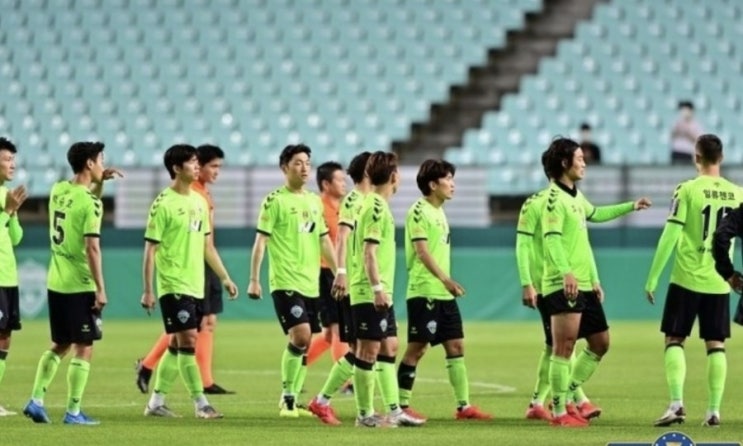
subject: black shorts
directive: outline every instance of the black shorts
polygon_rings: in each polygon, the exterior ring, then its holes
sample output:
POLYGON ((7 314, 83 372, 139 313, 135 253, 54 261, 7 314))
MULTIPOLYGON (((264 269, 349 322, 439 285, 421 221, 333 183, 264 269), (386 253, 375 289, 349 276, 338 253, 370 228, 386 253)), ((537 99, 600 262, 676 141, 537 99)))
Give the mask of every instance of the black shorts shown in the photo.
POLYGON ((552 341, 551 324, 551 316, 548 312, 547 308, 546 301, 540 293, 537 297, 537 309, 540 315, 546 345, 551 347, 553 343, 552 341))
POLYGON ((318 310, 319 302, 319 298, 309 298, 297 292, 281 290, 278 290, 271 293, 273 300, 275 310, 281 326, 285 334, 288 334, 290 328, 300 324, 309 323, 312 333, 319 333, 321 329, 318 310))
POLYGON ((390 307, 387 311, 377 311, 373 303, 361 303, 351 306, 352 316, 355 329, 355 338, 359 340, 375 340, 380 341, 389 337, 397 337, 397 325, 395 316, 394 307, 390 307))
POLYGON ((603 306, 599 301, 598 297, 594 291, 580 291, 577 298, 571 302, 566 297, 562 289, 547 295, 543 298, 546 312, 550 317, 554 315, 565 313, 581 313, 581 318, 578 338, 585 338, 608 330, 608 325, 603 306))
POLYGON ((731 336, 730 319, 730 294, 711 294, 694 292, 675 284, 671 283, 668 289, 660 331, 670 337, 688 337, 691 333, 695 319, 699 317, 699 335, 700 339, 723 341, 731 336))
POLYGON ((6 332, 17 331, 21 329, 19 298, 19 291, 18 287, 0 287, 0 332, 6 332))
POLYGON ((166 333, 172 334, 194 329, 199 330, 201 326, 203 299, 198 299, 192 296, 181 294, 165 294, 159 298, 159 303, 161 308, 161 312, 166 333))
POLYGON ((321 326, 326 327, 339 323, 339 310, 337 302, 332 295, 332 285, 335 278, 331 270, 327 268, 321 268, 319 277, 320 285, 319 310, 321 326))
POLYGON ((450 340, 464 338, 462 319, 456 300, 439 300, 422 297, 407 298, 408 330, 408 342, 429 343, 434 346, 450 340))
POLYGON ((53 342, 60 345, 76 344, 91 345, 94 341, 102 339, 101 322, 100 313, 92 308, 95 302, 95 292, 68 293, 60 293, 48 289, 48 305, 51 336, 53 342))
POLYGON ((201 306, 203 315, 219 314, 223 312, 223 297, 222 284, 219 278, 213 270, 207 265, 205 265, 205 292, 203 301, 201 306))
POLYGON ((356 330, 353 321, 353 315, 350 302, 350 296, 345 296, 344 298, 336 302, 338 310, 339 322, 339 337, 342 342, 353 344, 356 340, 356 330))

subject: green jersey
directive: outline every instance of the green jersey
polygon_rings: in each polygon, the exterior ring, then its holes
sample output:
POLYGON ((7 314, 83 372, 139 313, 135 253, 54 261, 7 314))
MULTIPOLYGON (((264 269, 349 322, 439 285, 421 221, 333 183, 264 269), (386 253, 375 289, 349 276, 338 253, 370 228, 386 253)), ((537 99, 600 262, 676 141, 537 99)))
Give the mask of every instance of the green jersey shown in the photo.
POLYGON ((12 217, 3 211, 8 190, 5 186, 0 186, 0 266, 0 287, 18 287, 18 276, 16 260, 14 252, 14 247, 20 243, 23 235, 23 231, 21 227, 16 213, 12 217))
POLYGON ((269 265, 269 287, 271 292, 280 290, 297 292, 308 298, 319 298, 319 276, 321 257, 321 238, 329 233, 324 218, 322 201, 318 195, 308 191, 294 193, 284 186, 270 193, 263 201, 258 220, 257 231, 269 237, 268 243, 269 265))
POLYGON ((377 267, 381 285, 391 299, 393 293, 396 255, 395 236, 395 222, 388 203, 381 195, 371 192, 364 197, 358 216, 356 229, 353 233, 353 241, 350 247, 350 255, 352 267, 350 271, 349 285, 351 304, 373 303, 374 296, 364 263, 364 243, 371 243, 379 245, 376 252, 377 267))
POLYGON ((728 283, 715 271, 711 248, 713 235, 717 226, 726 214, 739 206, 743 200, 743 193, 738 186, 721 177, 700 176, 679 184, 674 193, 668 223, 678 224, 683 227, 680 237, 676 245, 676 255, 670 278, 670 282, 695 292, 714 294, 722 294, 731 292, 728 283))
POLYGON ((414 245, 415 241, 426 241, 429 254, 438 267, 449 277, 451 265, 450 231, 446 215, 442 207, 436 207, 424 198, 420 198, 409 209, 406 217, 405 230, 405 246, 406 264, 408 275, 407 298, 422 297, 441 300, 451 300, 455 298, 439 279, 434 276, 417 256, 414 245))
POLYGON ((523 253, 517 251, 517 256, 519 263, 519 268, 520 282, 522 286, 532 285, 539 294, 542 287, 542 279, 544 263, 542 223, 541 218, 545 203, 546 203, 549 189, 545 189, 534 194, 527 199, 521 207, 517 228, 517 237, 529 237, 531 249, 523 253))
POLYGON ((587 216, 594 214, 594 208, 577 188, 571 189, 555 181, 547 190, 541 218, 542 233, 544 234, 544 268, 542 280, 542 294, 548 295, 563 288, 563 276, 569 273, 574 275, 578 283, 579 290, 586 291, 592 291, 592 279, 594 275, 594 261, 586 224, 587 216))
POLYGON ((96 286, 88 262, 85 245, 85 237, 100 237, 103 210, 101 201, 85 186, 65 180, 55 183, 52 188, 48 205, 51 254, 47 280, 47 288, 58 293, 67 294, 96 291, 96 286))
MULTIPOLYGON (((338 224, 348 227, 351 231, 355 231, 359 211, 363 202, 364 194, 355 189, 354 189, 341 200, 339 211, 339 219, 338 224)), ((349 277, 352 264, 349 246, 353 239, 350 235, 347 240, 346 258, 343 259, 347 272, 347 277, 349 277)))
POLYGON ((158 244, 155 256, 157 294, 159 298, 168 294, 186 295, 203 300, 205 284, 205 249, 206 237, 210 232, 209 208, 205 199, 198 193, 190 189, 187 194, 181 194, 169 187, 160 193, 151 205, 144 240, 158 244))

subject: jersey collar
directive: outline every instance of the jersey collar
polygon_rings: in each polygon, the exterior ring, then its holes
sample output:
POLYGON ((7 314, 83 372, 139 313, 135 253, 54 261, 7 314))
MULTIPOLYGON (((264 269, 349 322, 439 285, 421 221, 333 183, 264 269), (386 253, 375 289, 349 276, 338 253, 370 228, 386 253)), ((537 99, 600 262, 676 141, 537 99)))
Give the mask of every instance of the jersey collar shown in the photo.
POLYGON ((576 197, 577 195, 577 185, 572 188, 570 188, 565 185, 559 181, 555 181, 554 184, 565 192, 572 196, 572 197, 576 197))

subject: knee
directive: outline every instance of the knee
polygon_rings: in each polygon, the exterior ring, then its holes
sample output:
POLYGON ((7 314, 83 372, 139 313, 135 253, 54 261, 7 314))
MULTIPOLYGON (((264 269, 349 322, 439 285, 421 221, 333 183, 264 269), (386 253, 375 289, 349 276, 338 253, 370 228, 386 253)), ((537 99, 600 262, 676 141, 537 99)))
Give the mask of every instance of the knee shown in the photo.
POLYGON ((444 344, 444 346, 447 357, 458 357, 464 355, 464 347, 463 340, 459 339, 457 340, 450 341, 444 344))
POLYGON ((311 341, 311 334, 309 331, 305 333, 304 331, 300 331, 290 334, 290 343, 296 347, 300 349, 305 350, 308 348, 311 341))
POLYGON ((62 344, 52 343, 50 350, 59 357, 61 358, 65 356, 68 352, 70 349, 71 345, 69 344, 62 344))
POLYGON ((427 350, 427 344, 415 343, 409 343, 406 350, 403 360, 407 365, 417 365, 422 358, 425 354, 427 350))
POLYGON ((201 330, 204 331, 213 332, 215 329, 217 324, 216 317, 215 315, 207 315, 209 316, 205 316, 202 320, 201 326, 201 330))
POLYGON ((380 343, 371 341, 369 342, 360 342, 357 351, 356 358, 360 360, 371 364, 375 363, 378 355, 380 351, 380 343))
POLYGON ((398 349, 398 340, 395 336, 394 338, 388 338, 382 341, 380 349, 380 354, 390 357, 396 357, 398 349))
POLYGON ((556 356, 567 358, 569 358, 575 348, 575 344, 577 340, 575 337, 571 336, 560 339, 555 339, 553 343, 552 353, 556 356))
POLYGON ((333 332, 330 327, 328 327, 323 329, 322 336, 326 343, 331 344, 333 340, 333 332))

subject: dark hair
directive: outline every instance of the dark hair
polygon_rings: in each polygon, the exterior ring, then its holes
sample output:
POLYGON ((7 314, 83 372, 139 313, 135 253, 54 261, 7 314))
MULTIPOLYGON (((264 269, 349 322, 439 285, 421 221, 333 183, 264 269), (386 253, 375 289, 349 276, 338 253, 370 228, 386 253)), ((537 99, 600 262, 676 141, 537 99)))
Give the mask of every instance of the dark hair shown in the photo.
POLYGON ((544 160, 545 170, 549 177, 556 180, 560 178, 565 171, 569 169, 572 164, 575 151, 581 146, 573 140, 568 138, 558 137, 552 141, 548 149, 544 160))
POLYGON ((347 171, 348 174, 351 178, 354 184, 360 184, 363 180, 366 168, 367 163, 371 155, 371 153, 367 151, 364 151, 353 158, 349 164, 347 171))
POLYGON ((541 161, 543 168, 544 173, 548 180, 552 179, 548 170, 547 166, 549 158, 549 149, 544 151, 541 157, 541 161))
POLYGON ((580 126, 580 130, 583 131, 587 131, 592 129, 591 125, 589 123, 585 122, 583 122, 580 126))
POLYGON ((307 154, 308 157, 311 157, 311 149, 307 146, 303 144, 299 144, 295 145, 287 145, 282 151, 279 158, 279 166, 282 167, 288 164, 290 161, 296 154, 303 153, 307 154))
POLYGON ((4 137, 0 137, 0 150, 6 150, 14 154, 17 153, 17 149, 15 145, 8 139, 4 137))
POLYGON ((430 186, 430 182, 436 182, 450 174, 454 176, 457 168, 452 164, 444 160, 428 159, 423 162, 420 167, 416 179, 417 185, 419 189, 424 196, 428 196, 433 192, 430 186))
POLYGON ((225 157, 224 151, 219 147, 214 145, 204 144, 196 148, 199 164, 203 166, 216 159, 224 159, 225 157))
POLYGON ((393 172, 397 169, 397 155, 393 152, 376 151, 369 158, 366 167, 366 175, 370 178, 370 183, 374 186, 380 186, 389 182, 393 172))
POLYGON ((716 164, 720 162, 723 154, 723 145, 719 137, 713 134, 705 134, 700 136, 699 136, 696 142, 696 148, 703 164, 716 164))
POLYGON ((678 102, 678 109, 687 108, 691 109, 689 110, 694 110, 694 105, 692 101, 686 100, 682 100, 678 102))
POLYGON ((164 164, 169 174, 171 179, 175 179, 176 175, 175 168, 177 166, 182 168, 184 163, 188 162, 195 156, 197 156, 197 151, 195 147, 185 144, 176 144, 167 149, 163 158, 164 164))
POLYGON ((85 169, 88 160, 94 161, 104 149, 104 144, 100 142, 75 142, 69 149, 67 153, 67 160, 72 169, 75 174, 81 173, 85 169))
POLYGON ((322 185, 323 181, 331 182, 334 174, 338 170, 342 171, 344 169, 340 163, 333 161, 329 161, 320 165, 317 169, 316 173, 316 177, 318 188, 322 193, 323 186, 322 185))

